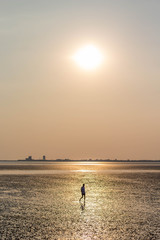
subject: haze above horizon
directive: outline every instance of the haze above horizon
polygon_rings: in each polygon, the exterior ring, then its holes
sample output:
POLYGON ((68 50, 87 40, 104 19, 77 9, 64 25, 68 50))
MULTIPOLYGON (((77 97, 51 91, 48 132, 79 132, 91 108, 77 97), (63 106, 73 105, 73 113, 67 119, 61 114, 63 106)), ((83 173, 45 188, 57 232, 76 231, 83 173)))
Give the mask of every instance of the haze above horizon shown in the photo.
POLYGON ((0 91, 1 113, 0 121, 1 127, 0 150, 0 159, 23 159, 29 155, 37 157, 46 154, 48 159, 66 158, 73 159, 116 159, 143 159, 160 160, 159 144, 160 134, 160 113, 159 109, 160 97, 160 72, 159 68, 160 56, 160 3, 156 1, 129 1, 125 0, 115 1, 92 0, 82 1, 53 1, 9 0, 0 2, 0 63, 1 67, 0 76, 0 91), (77 66, 72 58, 75 53, 76 53, 77 66), (91 50, 85 47, 92 46, 91 50))

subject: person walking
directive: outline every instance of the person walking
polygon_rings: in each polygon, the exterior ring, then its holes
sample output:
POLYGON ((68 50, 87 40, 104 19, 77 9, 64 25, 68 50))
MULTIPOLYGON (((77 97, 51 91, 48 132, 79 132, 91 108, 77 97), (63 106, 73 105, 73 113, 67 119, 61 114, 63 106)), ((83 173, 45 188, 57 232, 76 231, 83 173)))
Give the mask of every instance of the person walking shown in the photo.
POLYGON ((82 188, 81 186, 81 190, 82 198, 81 196, 80 201, 84 196, 84 202, 85 200, 85 184, 83 184, 82 188))

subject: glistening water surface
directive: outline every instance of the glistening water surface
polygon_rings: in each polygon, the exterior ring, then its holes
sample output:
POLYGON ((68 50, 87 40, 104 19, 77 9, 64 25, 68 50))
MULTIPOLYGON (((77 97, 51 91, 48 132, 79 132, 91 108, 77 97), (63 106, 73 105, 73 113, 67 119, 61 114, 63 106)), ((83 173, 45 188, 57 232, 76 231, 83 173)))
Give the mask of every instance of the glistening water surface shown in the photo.
POLYGON ((129 164, 119 163, 52 163, 45 164, 39 163, 5 163, 0 163, 0 239, 74 239, 95 239, 118 240, 125 240, 136 239, 143 240, 160 239, 160 163, 127 163, 129 164), (86 191, 86 201, 78 202, 81 195, 80 190, 82 183, 85 183, 86 191))

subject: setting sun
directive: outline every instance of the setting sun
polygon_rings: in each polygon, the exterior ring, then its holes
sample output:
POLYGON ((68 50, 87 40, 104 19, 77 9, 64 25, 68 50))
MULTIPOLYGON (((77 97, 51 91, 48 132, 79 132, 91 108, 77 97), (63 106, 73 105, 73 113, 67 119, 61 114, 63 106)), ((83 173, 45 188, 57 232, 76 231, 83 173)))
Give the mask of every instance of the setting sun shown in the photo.
POLYGON ((98 49, 94 46, 92 45, 88 45, 81 48, 77 51, 73 57, 74 61, 81 67, 87 70, 91 70, 96 68, 101 64, 103 59, 102 55, 98 49))

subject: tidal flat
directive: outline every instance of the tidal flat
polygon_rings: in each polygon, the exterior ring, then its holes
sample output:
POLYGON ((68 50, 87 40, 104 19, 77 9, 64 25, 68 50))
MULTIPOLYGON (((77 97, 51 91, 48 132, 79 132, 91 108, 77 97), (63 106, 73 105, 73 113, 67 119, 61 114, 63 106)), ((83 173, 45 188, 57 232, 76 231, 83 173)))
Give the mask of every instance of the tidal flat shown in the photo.
POLYGON ((112 240, 160 240, 160 163, 83 163, 52 163, 48 164, 42 163, 16 163, 18 162, 6 163, 4 162, 0 164, 0 239, 4 240, 17 239, 26 239, 67 240, 71 239, 80 240, 84 239, 87 240, 99 239, 112 240), (79 201, 81 194, 80 189, 83 183, 85 183, 86 191, 86 200, 79 201))

